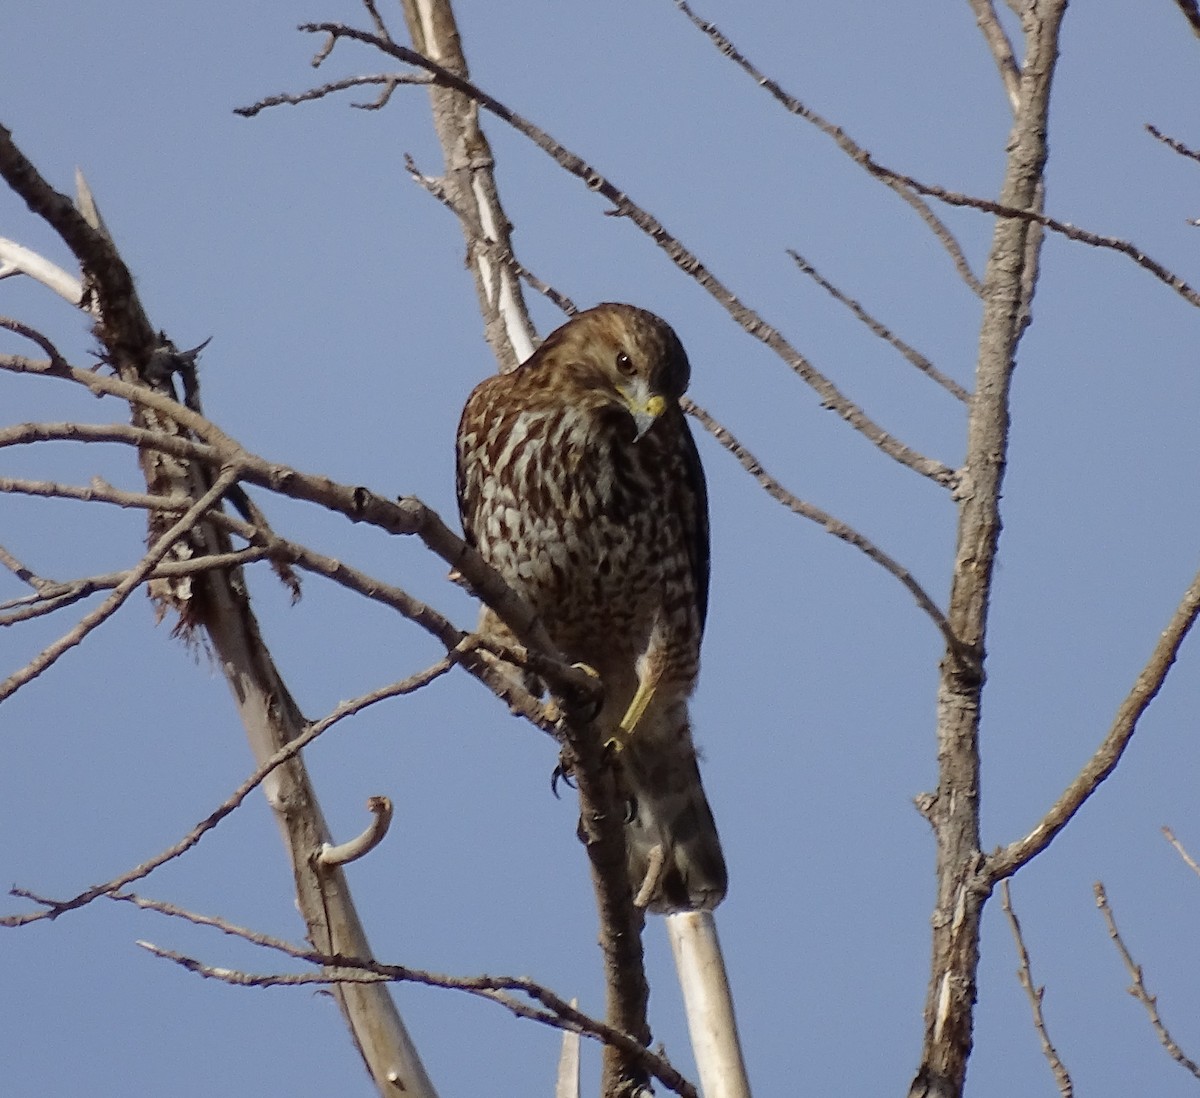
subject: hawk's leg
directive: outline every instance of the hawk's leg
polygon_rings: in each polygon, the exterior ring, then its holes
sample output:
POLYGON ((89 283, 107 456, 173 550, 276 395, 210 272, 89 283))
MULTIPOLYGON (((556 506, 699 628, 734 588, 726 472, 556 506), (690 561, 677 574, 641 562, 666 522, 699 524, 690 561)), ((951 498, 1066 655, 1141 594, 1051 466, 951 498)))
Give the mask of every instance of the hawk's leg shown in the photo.
POLYGON ((627 738, 633 734, 653 699, 658 683, 658 675, 645 677, 641 679, 636 693, 619 725, 620 732, 627 738))
POLYGON ((655 697, 662 675, 660 670, 651 671, 640 678, 636 693, 620 722, 616 733, 608 742, 615 750, 621 750, 633 735, 655 697))

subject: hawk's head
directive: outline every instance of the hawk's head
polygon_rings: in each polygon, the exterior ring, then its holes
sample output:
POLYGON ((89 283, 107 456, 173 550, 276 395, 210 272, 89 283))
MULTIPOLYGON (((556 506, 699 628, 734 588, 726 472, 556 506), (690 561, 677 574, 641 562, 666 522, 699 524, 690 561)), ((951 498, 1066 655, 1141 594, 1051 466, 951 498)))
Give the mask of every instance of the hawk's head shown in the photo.
POLYGON ((669 407, 676 405, 688 386, 690 367, 686 354, 672 327, 651 312, 627 304, 605 303, 578 314, 548 337, 526 366, 570 373, 571 381, 585 388, 590 398, 623 407, 633 419, 636 439, 640 439, 669 407))

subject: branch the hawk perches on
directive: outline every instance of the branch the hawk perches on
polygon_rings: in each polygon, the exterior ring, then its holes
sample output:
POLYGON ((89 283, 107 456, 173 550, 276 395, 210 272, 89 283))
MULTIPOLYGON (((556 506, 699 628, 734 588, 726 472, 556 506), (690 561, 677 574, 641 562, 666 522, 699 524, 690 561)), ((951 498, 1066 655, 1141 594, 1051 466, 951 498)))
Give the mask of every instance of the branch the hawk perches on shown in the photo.
MULTIPOLYGON (((606 303, 581 313, 550 335, 516 371, 488 378, 473 391, 464 410, 457 437, 458 499, 466 538, 536 610, 553 641, 568 658, 594 668, 605 686, 605 701, 594 726, 615 742, 620 791, 629 799, 626 839, 631 887, 649 909, 661 912, 714 908, 726 894, 726 870, 715 823, 701 784, 687 706, 697 680, 709 582, 709 534, 705 482, 697 451, 678 401, 689 383, 689 360, 675 332, 657 316, 629 305, 606 303)), ((511 642, 511 633, 487 608, 479 622, 482 634, 511 642)))

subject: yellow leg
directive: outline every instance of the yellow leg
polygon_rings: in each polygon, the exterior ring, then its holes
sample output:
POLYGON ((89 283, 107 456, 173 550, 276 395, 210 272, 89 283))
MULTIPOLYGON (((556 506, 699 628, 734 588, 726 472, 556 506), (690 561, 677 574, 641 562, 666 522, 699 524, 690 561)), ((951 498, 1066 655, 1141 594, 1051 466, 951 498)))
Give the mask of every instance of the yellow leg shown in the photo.
POLYGON ((605 744, 606 748, 614 752, 621 752, 636 730, 655 695, 660 675, 654 674, 639 680, 638 688, 615 733, 605 744))
POLYGON ((626 737, 632 736, 654 696, 657 685, 657 677, 641 680, 634 697, 620 723, 620 731, 626 737))

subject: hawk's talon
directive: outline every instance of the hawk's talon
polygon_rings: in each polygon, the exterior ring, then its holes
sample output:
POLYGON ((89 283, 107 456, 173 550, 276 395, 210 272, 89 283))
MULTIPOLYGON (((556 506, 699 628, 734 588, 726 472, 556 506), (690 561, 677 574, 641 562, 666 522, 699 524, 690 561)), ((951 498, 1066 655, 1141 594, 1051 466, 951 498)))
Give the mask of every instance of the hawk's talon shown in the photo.
POLYGON ((576 788, 572 775, 568 767, 564 763, 560 761, 555 767, 552 773, 550 784, 552 793, 556 799, 560 799, 560 795, 558 789, 558 783, 561 781, 570 788, 576 788))

